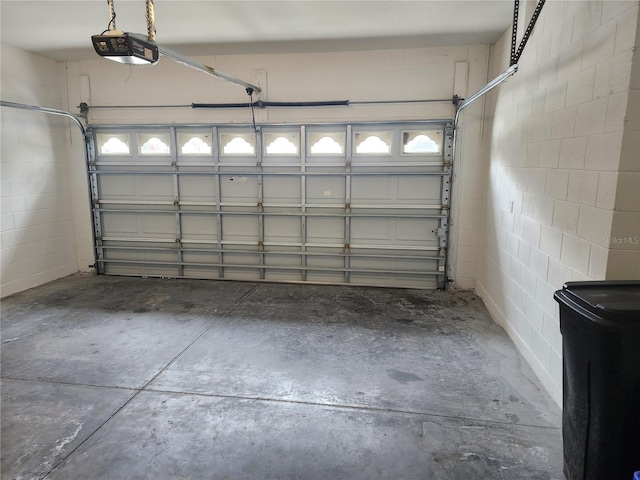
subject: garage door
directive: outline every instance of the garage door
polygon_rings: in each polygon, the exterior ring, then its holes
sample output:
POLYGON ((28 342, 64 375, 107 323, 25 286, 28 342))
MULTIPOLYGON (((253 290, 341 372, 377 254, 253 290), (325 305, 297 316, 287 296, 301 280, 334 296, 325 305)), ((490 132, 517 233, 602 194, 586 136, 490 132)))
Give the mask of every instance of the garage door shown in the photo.
POLYGON ((265 125, 257 127, 230 125, 162 126, 94 126, 89 129, 93 145, 89 166, 98 273, 102 274, 266 281, 275 281, 435 288, 444 286, 451 158, 451 123, 440 121, 425 122, 312 125, 265 125))

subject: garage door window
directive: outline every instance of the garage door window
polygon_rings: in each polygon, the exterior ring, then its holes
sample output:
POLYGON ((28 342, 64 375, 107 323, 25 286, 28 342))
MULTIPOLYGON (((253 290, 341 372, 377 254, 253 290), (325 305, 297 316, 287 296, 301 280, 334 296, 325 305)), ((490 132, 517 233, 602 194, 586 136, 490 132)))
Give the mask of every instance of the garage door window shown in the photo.
POLYGON ((220 143, 222 146, 222 155, 229 156, 255 156, 255 137, 250 134, 233 133, 223 132, 220 135, 220 143))
POLYGON ((171 154, 171 147, 170 149, 171 142, 168 134, 138 134, 139 155, 152 155, 167 156, 171 154))
POLYGON ((99 134, 97 137, 97 142, 99 146, 99 151, 101 155, 130 155, 129 142, 129 134, 99 134))
POLYGON ((281 134, 277 133, 264 133, 264 139, 265 151, 266 155, 274 155, 299 156, 300 152, 300 139, 298 132, 293 133, 285 133, 281 134))
POLYGON ((345 152, 345 137, 344 133, 309 133, 309 155, 340 156, 344 156, 345 152))
POLYGON ((391 154, 392 142, 392 132, 355 132, 354 144, 356 145, 355 151, 356 155, 387 155, 391 154))
POLYGON ((183 155, 212 155, 212 143, 210 134, 178 134, 178 141, 181 146, 179 151, 183 155))
POLYGON ((406 131, 402 132, 403 141, 402 152, 404 154, 440 154, 442 150, 442 131, 434 131, 420 130, 418 131, 406 131))

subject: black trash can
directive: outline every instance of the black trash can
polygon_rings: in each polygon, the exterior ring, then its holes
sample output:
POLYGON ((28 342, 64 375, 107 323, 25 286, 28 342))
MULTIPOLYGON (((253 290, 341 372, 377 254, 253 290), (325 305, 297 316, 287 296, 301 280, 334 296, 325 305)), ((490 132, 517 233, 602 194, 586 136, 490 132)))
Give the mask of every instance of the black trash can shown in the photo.
POLYGON ((563 346, 563 437, 564 473, 568 480, 628 480, 634 478, 634 472, 640 469, 640 281, 567 282, 562 289, 555 292, 554 297, 560 306, 560 324, 563 346))

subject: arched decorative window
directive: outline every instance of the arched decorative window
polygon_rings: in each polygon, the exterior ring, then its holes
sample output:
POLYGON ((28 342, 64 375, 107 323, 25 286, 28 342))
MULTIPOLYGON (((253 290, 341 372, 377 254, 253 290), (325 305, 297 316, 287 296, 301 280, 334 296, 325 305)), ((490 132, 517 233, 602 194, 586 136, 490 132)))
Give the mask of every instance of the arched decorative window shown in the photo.
POLYGON ((220 143, 222 146, 221 154, 229 156, 255 156, 255 140, 252 134, 228 133, 220 133, 220 143))
POLYGON ((434 130, 435 131, 406 131, 402 133, 403 137, 403 145, 402 154, 439 154, 442 150, 442 132, 434 130))
POLYGON ((180 152, 184 155, 210 155, 212 152, 212 147, 209 136, 199 135, 193 135, 181 134, 179 138, 181 146, 180 152))
POLYGON ((359 132, 355 134, 355 154, 365 154, 372 155, 381 154, 386 155, 391 153, 391 139, 392 137, 391 132, 377 132, 373 133, 359 132))
POLYGON ((295 132, 287 133, 275 133, 265 132, 264 135, 265 154, 273 156, 276 155, 282 155, 286 156, 299 155, 300 150, 299 147, 300 146, 299 133, 295 132))
POLYGON ((99 134, 97 137, 98 150, 101 155, 126 155, 130 154, 129 141, 129 134, 119 134, 109 135, 99 134))
POLYGON ((309 141, 310 147, 308 152, 312 155, 318 155, 343 156, 345 151, 345 136, 341 133, 309 133, 309 141))
POLYGON ((140 155, 150 156, 159 155, 163 156, 171 154, 171 143, 169 134, 139 134, 138 139, 139 151, 140 155))

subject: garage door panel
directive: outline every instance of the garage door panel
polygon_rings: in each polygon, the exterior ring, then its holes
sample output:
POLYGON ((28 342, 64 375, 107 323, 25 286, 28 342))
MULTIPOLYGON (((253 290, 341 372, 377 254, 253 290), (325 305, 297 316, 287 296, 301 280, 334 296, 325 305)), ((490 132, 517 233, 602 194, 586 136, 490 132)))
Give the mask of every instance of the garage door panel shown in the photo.
POLYGON ((390 203, 392 199, 396 196, 397 186, 397 177, 379 176, 372 177, 354 176, 352 179, 352 199, 358 199, 352 203, 365 203, 374 201, 377 203, 390 203))
POLYGON ((345 279, 344 275, 327 273, 321 272, 317 272, 312 270, 307 272, 307 276, 306 277, 308 282, 312 282, 332 284, 340 284, 345 283, 345 279))
MULTIPOLYGON (((331 268, 342 269, 344 266, 344 260, 342 256, 343 249, 324 249, 322 253, 329 253, 332 255, 324 255, 320 256, 308 255, 307 258, 307 264, 309 267, 326 268, 331 268)), ((318 248, 313 250, 318 251, 318 248)))
POLYGON ((177 250, 172 246, 163 248, 157 246, 148 250, 133 249, 127 248, 125 243, 120 243, 121 248, 109 250, 106 255, 109 260, 125 261, 131 261, 145 263, 174 263, 178 257, 177 256, 177 250))
POLYGON ((140 200, 162 200, 173 201, 174 197, 174 192, 172 180, 170 176, 153 175, 147 176, 134 176, 128 177, 125 175, 103 175, 100 179, 99 186, 102 200, 117 200, 128 199, 133 201, 140 200))
POLYGON ((309 217, 306 222, 307 228, 307 243, 344 243, 344 220, 339 218, 319 218, 309 217))
POLYGON ((141 218, 141 233, 146 237, 171 238, 176 236, 176 219, 175 215, 168 214, 149 214, 141 218))
POLYGON ((442 178, 438 176, 415 175, 417 176, 403 176, 398 178, 398 192, 397 199, 402 201, 413 200, 418 204, 434 205, 441 203, 441 186, 442 178))
POLYGON ((222 220, 222 229, 225 241, 235 241, 250 242, 257 245, 258 239, 258 224, 255 218, 248 216, 223 215, 222 220))
POLYGON ((105 126, 89 127, 105 142, 114 137, 112 147, 129 149, 129 153, 96 150, 96 162, 89 167, 99 273, 138 275, 180 276, 193 278, 340 283, 431 288, 444 283, 448 197, 449 159, 442 153, 451 151, 444 121, 339 125, 261 126, 257 136, 247 127, 234 125, 168 126, 105 126), (150 135, 161 139, 169 151, 143 151, 138 143, 151 141, 150 135), (414 141, 425 132, 437 140, 435 150, 419 150, 427 145, 414 141))
POLYGON ((181 220, 182 238, 186 240, 202 240, 217 241, 217 215, 182 215, 181 220))
POLYGON ((273 203, 290 203, 299 204, 300 202, 301 190, 301 183, 299 178, 284 177, 276 176, 266 176, 263 181, 263 192, 264 198, 273 203))
POLYGON ((351 235, 352 243, 369 243, 374 242, 379 243, 380 241, 388 243, 392 241, 392 233, 395 228, 395 219, 377 218, 353 218, 351 222, 351 235))
POLYGON ((104 232, 108 232, 111 236, 115 235, 119 236, 126 235, 130 236, 140 234, 139 222, 140 218, 136 215, 130 214, 102 213, 102 227, 104 232))
POLYGON ((183 244, 182 254, 183 270, 182 275, 188 278, 199 278, 214 279, 221 278, 219 263, 219 253, 215 251, 218 245, 209 243, 193 243, 189 242, 188 244, 183 244))
POLYGON ((389 284, 392 280, 393 277, 389 274, 373 273, 368 272, 366 273, 351 273, 350 278, 351 283, 359 285, 382 285, 389 284))
POLYGON ((264 219, 264 239, 265 243, 273 242, 282 243, 301 243, 301 219, 298 217, 268 217, 264 219))
POLYGON ((223 202, 231 201, 233 200, 237 201, 257 203, 258 199, 257 193, 258 191, 258 186, 257 177, 244 174, 240 174, 236 175, 232 175, 222 176, 220 182, 221 196, 223 202))
POLYGON ((300 268, 302 259, 291 256, 282 257, 284 256, 266 256, 265 261, 265 265, 270 265, 274 267, 270 269, 266 269, 264 275, 266 280, 275 281, 298 281, 302 280, 300 268))
MULTIPOLYGON (((229 251, 225 251, 222 256, 225 270, 234 266, 243 266, 250 267, 255 266, 259 264, 259 254, 256 248, 256 253, 245 253, 243 252, 250 249, 247 248, 241 253, 237 251, 235 252, 229 251)), ((249 268, 241 268, 240 270, 254 270, 249 268)), ((260 271, 256 267, 255 271, 260 271)))
POLYGON ((270 248, 264 252, 266 252, 264 263, 266 265, 274 266, 293 267, 300 267, 302 264, 301 256, 297 255, 287 255, 279 254, 277 251, 270 248))
POLYGON ((267 271, 265 275, 265 280, 279 282, 297 282, 301 280, 301 276, 299 273, 288 271, 283 271, 275 269, 267 271))
POLYGON ((417 275, 403 274, 405 275, 392 275, 374 274, 351 274, 351 283, 361 285, 370 285, 374 286, 381 285, 392 285, 397 287, 414 288, 429 288, 434 289, 439 287, 438 283, 434 277, 428 277, 417 275))
POLYGON ((110 175, 103 175, 99 177, 99 187, 101 194, 101 198, 106 200, 109 199, 134 198, 137 196, 136 183, 135 177, 118 176, 110 175))
POLYGON ((181 201, 186 202, 215 202, 216 198, 216 180, 214 176, 210 175, 204 175, 200 176, 192 175, 183 175, 178 178, 179 182, 179 188, 181 201))
POLYGON ((388 256, 384 258, 352 258, 351 263, 351 268, 366 270, 386 270, 396 272, 411 272, 422 273, 434 270, 434 261, 416 259, 414 255, 412 258, 403 259, 396 257, 392 257, 391 252, 385 252, 388 256))
POLYGON ((173 178, 168 175, 161 176, 138 176, 136 184, 139 197, 149 200, 173 200, 175 195, 174 193, 173 178))
POLYGON ((108 265, 110 269, 105 273, 113 275, 136 275, 153 276, 170 277, 172 278, 178 276, 178 267, 167 265, 154 265, 154 263, 135 260, 137 261, 128 261, 124 263, 115 263, 111 260, 108 265))
POLYGON ((439 221, 436 219, 423 219, 415 218, 413 219, 397 219, 395 227, 395 240, 398 240, 409 245, 434 245, 438 240, 435 232, 439 226, 439 221))
POLYGON ((306 181, 307 202, 311 204, 318 203, 316 204, 328 203, 332 204, 345 202, 346 184, 344 178, 324 176, 318 176, 316 177, 308 177, 306 181))
POLYGON ((252 281, 261 281, 260 270, 258 269, 245 269, 230 267, 225 267, 224 272, 224 278, 229 280, 252 281))
POLYGON ((186 266, 183 268, 183 272, 182 276, 186 278, 203 279, 216 280, 221 278, 219 270, 217 267, 197 266, 198 267, 190 266, 186 266))
MULTIPOLYGON (((194 251, 190 251, 190 248, 196 248, 191 245, 182 251, 182 259, 184 263, 191 264, 198 264, 203 266, 209 265, 213 263, 217 263, 218 259, 218 255, 214 252, 194 251)), ((211 246, 206 246, 203 250, 207 248, 211 248, 211 246)))

